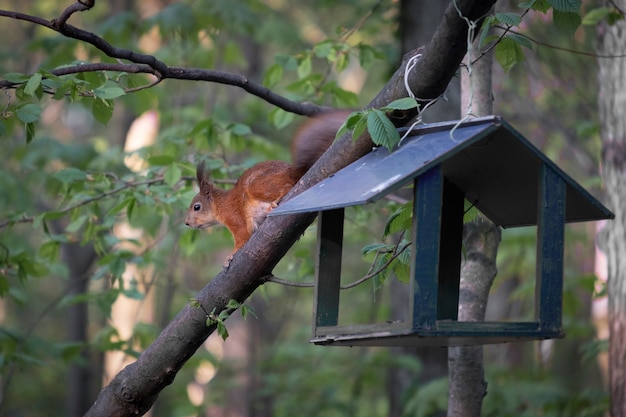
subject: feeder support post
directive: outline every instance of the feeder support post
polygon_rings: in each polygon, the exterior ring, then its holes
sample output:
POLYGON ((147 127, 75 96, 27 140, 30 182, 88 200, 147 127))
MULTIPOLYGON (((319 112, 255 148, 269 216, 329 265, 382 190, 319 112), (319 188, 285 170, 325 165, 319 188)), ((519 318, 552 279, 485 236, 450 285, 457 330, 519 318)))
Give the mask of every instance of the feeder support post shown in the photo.
POLYGON ((536 310, 536 316, 541 330, 561 331, 563 276, 564 228, 565 222, 566 184, 562 177, 552 168, 544 163, 541 168, 539 179, 538 195, 537 232, 536 298, 535 304, 536 310))

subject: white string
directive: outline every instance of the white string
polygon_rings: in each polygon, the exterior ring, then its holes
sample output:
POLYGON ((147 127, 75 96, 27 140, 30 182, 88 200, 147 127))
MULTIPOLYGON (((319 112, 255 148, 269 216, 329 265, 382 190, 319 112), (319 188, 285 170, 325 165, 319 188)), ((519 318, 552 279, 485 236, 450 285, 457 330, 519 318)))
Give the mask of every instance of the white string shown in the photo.
POLYGON ((476 22, 470 20, 462 14, 461 10, 458 8, 457 1, 453 0, 454 6, 460 18, 466 22, 468 27, 467 40, 466 38, 467 46, 466 48, 467 52, 467 61, 466 68, 468 76, 469 86, 469 97, 466 112, 462 119, 457 122, 450 132, 450 139, 454 141, 453 135, 456 129, 465 121, 475 116, 472 110, 474 93, 474 84, 472 71, 473 71, 471 63, 472 63, 473 41, 476 28, 477 27, 476 22))
POLYGON ((418 102, 417 110, 418 114, 416 120, 409 128, 401 138, 400 137, 399 145, 401 145, 403 140, 410 134, 414 127, 418 125, 423 123, 423 115, 425 111, 439 99, 439 97, 431 100, 421 99, 416 97, 414 93, 411 89, 409 85, 409 77, 410 73, 415 67, 421 58, 423 54, 416 54, 409 59, 405 68, 404 77, 404 83, 405 89, 409 97, 423 102, 426 101, 428 102, 421 108, 418 102))
POLYGON ((410 73, 414 68, 417 64, 419 60, 422 56, 422 54, 416 54, 416 55, 410 58, 405 68, 404 79, 405 90, 406 90, 408 95, 412 98, 416 98, 408 83, 409 75, 410 73))

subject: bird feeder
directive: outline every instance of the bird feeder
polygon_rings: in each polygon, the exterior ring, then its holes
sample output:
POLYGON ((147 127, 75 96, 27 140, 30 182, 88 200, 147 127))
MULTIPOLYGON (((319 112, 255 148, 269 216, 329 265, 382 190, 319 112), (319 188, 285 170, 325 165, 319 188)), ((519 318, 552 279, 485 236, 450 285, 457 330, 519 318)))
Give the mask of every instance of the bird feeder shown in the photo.
POLYGON ((500 117, 491 116, 462 122, 450 122, 425 125, 412 129, 400 145, 390 152, 384 148, 377 148, 357 161, 273 210, 272 215, 312 212, 319 212, 313 343, 324 345, 412 346, 417 345, 446 346, 470 345, 556 338, 563 337, 562 320, 564 228, 565 222, 581 222, 612 218, 613 214, 500 117), (401 322, 349 325, 338 325, 344 208, 373 202, 412 182, 413 186, 410 298, 408 320, 401 322), (464 200, 468 200, 497 225, 504 228, 537 225, 537 242, 535 300, 535 320, 519 322, 459 322, 458 312, 464 200))

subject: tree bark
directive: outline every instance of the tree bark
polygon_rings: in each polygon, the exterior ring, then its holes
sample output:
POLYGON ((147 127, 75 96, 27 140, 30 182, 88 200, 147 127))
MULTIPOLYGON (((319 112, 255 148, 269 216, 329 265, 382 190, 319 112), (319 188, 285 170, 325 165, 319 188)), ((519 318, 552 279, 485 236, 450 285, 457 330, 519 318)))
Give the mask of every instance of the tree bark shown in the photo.
MULTIPOLYGON (((228 269, 224 269, 195 296, 202 308, 189 305, 180 312, 136 361, 125 368, 102 390, 87 416, 110 416, 114 417, 142 415, 151 407, 162 389, 171 383, 179 370, 214 330, 215 326, 206 326, 206 312, 219 312, 224 310, 230 299, 242 302, 267 280, 273 268, 314 219, 315 214, 269 217, 246 244, 234 256, 228 269)), ((470 20, 477 20, 487 13, 496 0, 458 0, 450 4, 434 36, 422 53, 422 57, 407 79, 410 88, 417 97, 439 97, 455 73, 466 51, 467 23, 459 17, 459 11, 470 20)), ((366 134, 354 143, 348 135, 343 135, 322 157, 294 188, 290 196, 300 192, 369 152, 373 145, 366 134)), ((380 107, 396 99, 408 96, 404 83, 405 62, 368 107, 380 107)), ((403 113, 395 119, 398 125, 405 123, 413 114, 403 113)))
MULTIPOLYGON (((412 386, 422 386, 436 379, 446 377, 448 372, 448 353, 446 348, 425 346, 390 348, 399 354, 415 356, 423 364, 423 368, 416 379, 413 373, 401 367, 390 367, 387 376, 387 389, 389 401, 389 417, 398 417, 404 414, 404 398, 408 389, 412 386)), ((439 21, 445 12, 447 4, 439 0, 419 1, 403 0, 400 5, 400 35, 402 52, 406 53, 428 42, 436 30, 439 21)), ((423 113, 423 121, 427 123, 446 120, 455 120, 459 118, 460 110, 460 80, 456 77, 449 83, 445 93, 446 100, 440 100, 423 113)), ((407 297, 406 285, 394 279, 390 283, 392 301, 391 306, 393 319, 405 319, 407 297)), ((445 409, 441 411, 432 417, 445 416, 445 409)))
MULTIPOLYGON (((473 222, 464 225, 463 242, 465 253, 462 263, 459 302, 459 321, 484 321, 485 313, 489 292, 496 274, 496 257, 501 236, 500 229, 487 219, 481 218, 473 222)), ((449 396, 448 405, 448 416, 463 417, 477 417, 481 415, 483 397, 486 395, 487 384, 484 378, 483 353, 483 345, 452 347, 448 349, 449 396)))
MULTIPOLYGON (((458 318, 459 321, 484 321, 489 292, 496 274, 496 258, 501 235, 500 229, 488 219, 480 217, 475 221, 464 225, 463 236, 464 256, 462 260, 458 318)), ((483 345, 471 346, 449 347, 448 354, 449 394, 447 415, 451 417, 480 417, 483 399, 486 394, 487 384, 484 378, 483 345)), ((470 63, 478 55, 475 51, 467 56, 466 63, 471 69, 471 73, 463 71, 461 86, 461 100, 462 112, 468 116, 485 116, 491 114, 493 109, 492 88, 492 63, 491 54, 486 55, 474 64, 470 63)))
MULTIPOLYGON (((608 198, 607 205, 615 214, 615 220, 609 224, 600 235, 600 243, 607 255, 608 268, 609 360, 610 409, 612 417, 626 417, 626 336, 626 256, 626 162, 626 93, 626 61, 622 57, 613 59, 599 59, 599 108, 602 142, 602 170, 608 198)), ((623 55, 626 51, 626 22, 622 19, 611 26, 605 25, 600 26, 598 53, 602 55, 623 55)), ((622 10, 626 10, 626 0, 606 1, 608 8, 616 5, 622 10)))
MULTIPOLYGON (((93 370, 84 364, 78 363, 71 363, 68 368, 67 380, 68 391, 66 399, 66 417, 78 417, 84 414, 90 407, 89 396, 93 395, 91 388, 96 377, 93 370)), ((89 281, 88 272, 96 258, 96 253, 92 245, 82 246, 77 243, 69 243, 62 246, 62 255, 69 271, 68 288, 67 295, 80 295, 86 293, 89 281)), ((77 303, 67 307, 66 333, 68 342, 88 343, 88 305, 84 303, 77 303)), ((89 352, 86 348, 80 356, 89 364, 89 352)))

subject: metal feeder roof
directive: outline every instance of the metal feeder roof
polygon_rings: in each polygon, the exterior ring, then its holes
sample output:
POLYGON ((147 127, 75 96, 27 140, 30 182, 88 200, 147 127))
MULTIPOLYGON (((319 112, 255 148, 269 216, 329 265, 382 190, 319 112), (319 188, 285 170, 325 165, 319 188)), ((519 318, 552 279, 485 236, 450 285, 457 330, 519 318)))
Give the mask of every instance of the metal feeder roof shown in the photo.
POLYGON ((503 119, 495 115, 459 123, 449 122, 425 125, 413 129, 398 147, 391 152, 382 147, 378 148, 326 179, 274 209, 270 215, 320 211, 374 202, 396 189, 411 183, 417 177, 432 167, 442 163, 443 175, 463 191, 466 199, 474 203, 477 208, 499 226, 506 227, 537 225, 537 200, 540 169, 544 163, 556 171, 566 182, 566 222, 577 222, 613 218, 613 214, 503 119))

